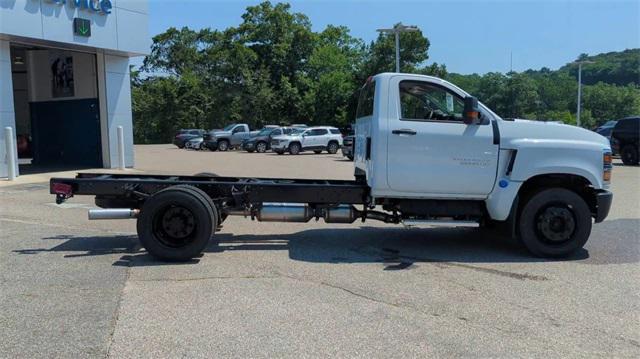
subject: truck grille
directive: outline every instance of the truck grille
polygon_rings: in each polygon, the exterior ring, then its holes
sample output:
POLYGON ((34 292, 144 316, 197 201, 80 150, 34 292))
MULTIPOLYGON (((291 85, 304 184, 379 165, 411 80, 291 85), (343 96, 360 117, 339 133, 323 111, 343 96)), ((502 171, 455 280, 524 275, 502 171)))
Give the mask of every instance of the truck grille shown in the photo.
POLYGON ((279 144, 279 140, 272 140, 271 143, 271 145, 277 145, 279 144))

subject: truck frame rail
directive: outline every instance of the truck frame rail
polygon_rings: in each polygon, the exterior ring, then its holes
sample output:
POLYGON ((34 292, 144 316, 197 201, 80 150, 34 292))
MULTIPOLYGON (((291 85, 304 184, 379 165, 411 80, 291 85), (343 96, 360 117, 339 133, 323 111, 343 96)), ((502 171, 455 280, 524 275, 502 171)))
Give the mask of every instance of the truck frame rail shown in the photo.
POLYGON ((325 204, 366 204, 370 201, 368 185, 357 181, 312 179, 294 179, 238 177, 197 176, 138 174, 79 173, 75 178, 51 178, 50 183, 50 193, 55 195, 58 204, 75 195, 94 195, 98 206, 104 208, 140 208, 145 198, 171 186, 186 185, 198 188, 207 194, 212 200, 228 202, 233 206, 241 207, 255 203, 278 202, 325 204))

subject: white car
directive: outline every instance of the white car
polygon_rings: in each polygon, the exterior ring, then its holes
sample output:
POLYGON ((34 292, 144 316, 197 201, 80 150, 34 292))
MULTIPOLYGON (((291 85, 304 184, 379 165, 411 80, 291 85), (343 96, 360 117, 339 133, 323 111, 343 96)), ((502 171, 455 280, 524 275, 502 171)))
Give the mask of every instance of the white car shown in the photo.
POLYGON ((288 151, 291 154, 296 155, 304 151, 313 151, 317 154, 326 151, 331 154, 335 154, 342 147, 342 136, 340 132, 337 128, 333 127, 321 126, 323 127, 311 127, 289 135, 277 136, 271 139, 271 149, 278 154, 283 154, 288 151))

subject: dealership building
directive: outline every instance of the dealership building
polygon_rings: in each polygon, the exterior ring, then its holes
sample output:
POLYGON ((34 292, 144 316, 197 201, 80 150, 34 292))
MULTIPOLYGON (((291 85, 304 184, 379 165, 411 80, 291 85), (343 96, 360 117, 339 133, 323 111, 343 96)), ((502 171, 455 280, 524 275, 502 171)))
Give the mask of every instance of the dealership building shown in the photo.
POLYGON ((0 130, 11 126, 15 138, 14 161, 10 161, 4 134, 0 137, 0 177, 7 177, 10 163, 26 164, 24 168, 90 168, 99 167, 112 168, 118 166, 118 126, 124 129, 125 166, 132 167, 134 163, 131 94, 129 67, 131 58, 148 54, 150 46, 148 30, 148 5, 146 0, 0 0, 0 130))

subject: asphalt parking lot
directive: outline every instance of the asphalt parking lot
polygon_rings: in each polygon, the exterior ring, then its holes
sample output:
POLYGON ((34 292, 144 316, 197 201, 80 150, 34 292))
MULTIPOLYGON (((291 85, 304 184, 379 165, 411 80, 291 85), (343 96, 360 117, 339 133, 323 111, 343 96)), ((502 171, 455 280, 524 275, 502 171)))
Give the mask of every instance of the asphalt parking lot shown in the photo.
MULTIPOLYGON (((239 218, 229 218, 218 235, 222 246, 209 249, 203 257, 188 264, 167 264, 154 261, 137 245, 134 220, 88 222, 85 209, 92 207, 92 198, 74 198, 62 206, 56 206, 46 183, 26 183, 0 188, 0 357, 424 357, 428 356, 501 357, 640 357, 640 168, 616 165, 613 174, 614 204, 608 220, 595 226, 585 250, 566 260, 544 260, 531 257, 516 244, 487 231, 475 229, 409 230, 373 222, 348 225, 259 223, 239 218)), ((232 176, 291 177, 351 179, 354 168, 339 155, 286 155, 184 151, 168 145, 136 147, 136 171, 184 173, 209 172, 232 176)))

